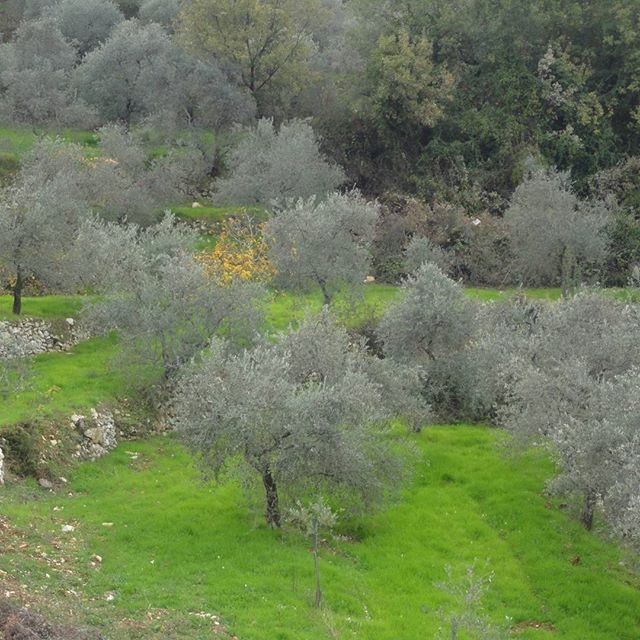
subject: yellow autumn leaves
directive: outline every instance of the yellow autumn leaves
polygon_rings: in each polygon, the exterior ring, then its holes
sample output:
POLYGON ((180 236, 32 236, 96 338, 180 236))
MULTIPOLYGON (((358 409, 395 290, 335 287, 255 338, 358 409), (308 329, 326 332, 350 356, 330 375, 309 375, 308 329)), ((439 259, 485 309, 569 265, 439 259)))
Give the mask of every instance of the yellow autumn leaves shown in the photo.
POLYGON ((231 218, 222 223, 222 230, 214 249, 200 252, 197 257, 199 261, 204 267, 206 272, 220 284, 225 286, 231 284, 235 280, 240 280, 258 282, 268 282, 275 274, 275 269, 268 256, 267 248, 262 235, 263 225, 257 225, 248 221, 231 218))

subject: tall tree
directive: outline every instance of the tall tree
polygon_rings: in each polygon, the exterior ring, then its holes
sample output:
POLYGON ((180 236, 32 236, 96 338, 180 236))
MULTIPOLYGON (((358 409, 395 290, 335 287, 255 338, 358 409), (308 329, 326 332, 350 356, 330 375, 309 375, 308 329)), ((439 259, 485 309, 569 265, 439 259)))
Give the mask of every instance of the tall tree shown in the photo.
POLYGON ((316 5, 314 0, 194 0, 184 4, 179 17, 179 31, 192 52, 197 55, 203 53, 212 55, 225 65, 232 65, 239 69, 242 84, 252 93, 258 106, 259 115, 268 115, 273 104, 277 105, 279 100, 278 91, 283 86, 293 93, 308 81, 308 60, 310 52, 310 32, 316 5))

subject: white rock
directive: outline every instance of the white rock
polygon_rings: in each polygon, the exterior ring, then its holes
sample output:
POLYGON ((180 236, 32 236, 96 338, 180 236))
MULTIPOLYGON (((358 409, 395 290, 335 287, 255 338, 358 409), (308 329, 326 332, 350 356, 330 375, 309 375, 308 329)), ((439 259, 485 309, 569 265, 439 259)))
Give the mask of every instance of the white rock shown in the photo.
POLYGON ((70 533, 75 531, 75 527, 72 525, 64 525, 61 527, 61 531, 64 533, 70 533))

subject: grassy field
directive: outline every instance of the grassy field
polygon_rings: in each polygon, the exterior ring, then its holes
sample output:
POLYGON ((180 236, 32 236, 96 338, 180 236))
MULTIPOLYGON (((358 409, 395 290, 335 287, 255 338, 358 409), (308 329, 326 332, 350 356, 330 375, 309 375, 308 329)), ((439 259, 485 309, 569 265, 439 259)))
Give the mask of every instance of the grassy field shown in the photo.
POLYGON ((415 478, 398 503, 341 531, 342 538, 324 542, 321 561, 326 606, 318 611, 312 607, 313 566, 306 539, 293 531, 275 532, 264 526, 258 503, 231 481, 217 486, 203 484, 189 457, 171 436, 122 445, 105 459, 79 468, 59 493, 38 491, 37 499, 24 500, 34 489, 10 485, 0 495, 1 512, 11 520, 18 545, 11 542, 0 556, 0 568, 13 574, 16 582, 30 585, 30 597, 37 602, 48 591, 48 605, 75 611, 80 620, 94 624, 110 638, 193 638, 228 637, 210 632, 216 626, 243 640, 349 638, 365 640, 432 639, 440 624, 438 608, 454 610, 459 606, 434 585, 445 577, 445 564, 460 575, 474 560, 496 574, 483 605, 496 623, 509 616, 517 637, 529 640, 636 640, 640 635, 640 585, 622 552, 586 531, 541 493, 552 466, 539 458, 506 459, 496 446, 503 436, 499 431, 479 426, 431 427, 413 438, 420 452, 415 478), (75 525, 74 534, 61 534, 62 524, 75 525), (95 553, 103 559, 95 568, 88 564, 95 553), (203 614, 219 616, 219 626, 203 614))

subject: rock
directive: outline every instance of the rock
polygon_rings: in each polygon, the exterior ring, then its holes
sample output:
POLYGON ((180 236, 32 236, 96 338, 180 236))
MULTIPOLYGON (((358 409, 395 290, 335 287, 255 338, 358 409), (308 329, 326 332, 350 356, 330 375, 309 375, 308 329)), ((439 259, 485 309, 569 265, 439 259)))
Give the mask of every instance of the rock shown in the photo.
POLYGON ((70 525, 66 524, 68 525, 64 525, 61 527, 61 531, 64 533, 70 533, 75 531, 75 527, 72 525, 70 525))
POLYGON ((40 486, 46 489, 53 489, 54 485, 51 481, 45 478, 39 478, 38 482, 40 486))
MULTIPOLYGON (((73 334, 71 340, 66 340, 54 334, 50 325, 43 320, 26 318, 16 321, 0 321, 0 358, 23 358, 47 352, 67 350, 79 341, 80 337, 73 334)), ((69 318, 66 323, 70 320, 75 323, 73 319, 69 318)), ((68 325, 70 329, 72 325, 68 325)))
POLYGON ((94 460, 103 456, 110 450, 117 446, 116 429, 115 421, 112 413, 107 411, 100 412, 92 407, 90 419, 85 416, 75 415, 71 416, 71 421, 74 426, 83 436, 83 440, 78 446, 76 450, 75 457, 94 460))
POLYGON ((4 469, 4 455, 2 450, 0 447, 0 486, 4 485, 5 480, 4 469))
POLYGON ((376 280, 374 276, 370 275, 367 275, 364 281, 366 283, 374 283, 376 280))
POLYGON ((202 208, 203 205, 196 201, 192 203, 192 208, 194 209, 198 208, 202 208))
POLYGON ((75 323, 75 322, 74 318, 68 317, 70 318, 66 318, 65 321, 69 328, 70 328, 74 327, 75 323))
POLYGON ((85 429, 84 433, 85 437, 86 437, 93 442, 100 445, 104 445, 103 431, 97 427, 93 428, 85 429))

